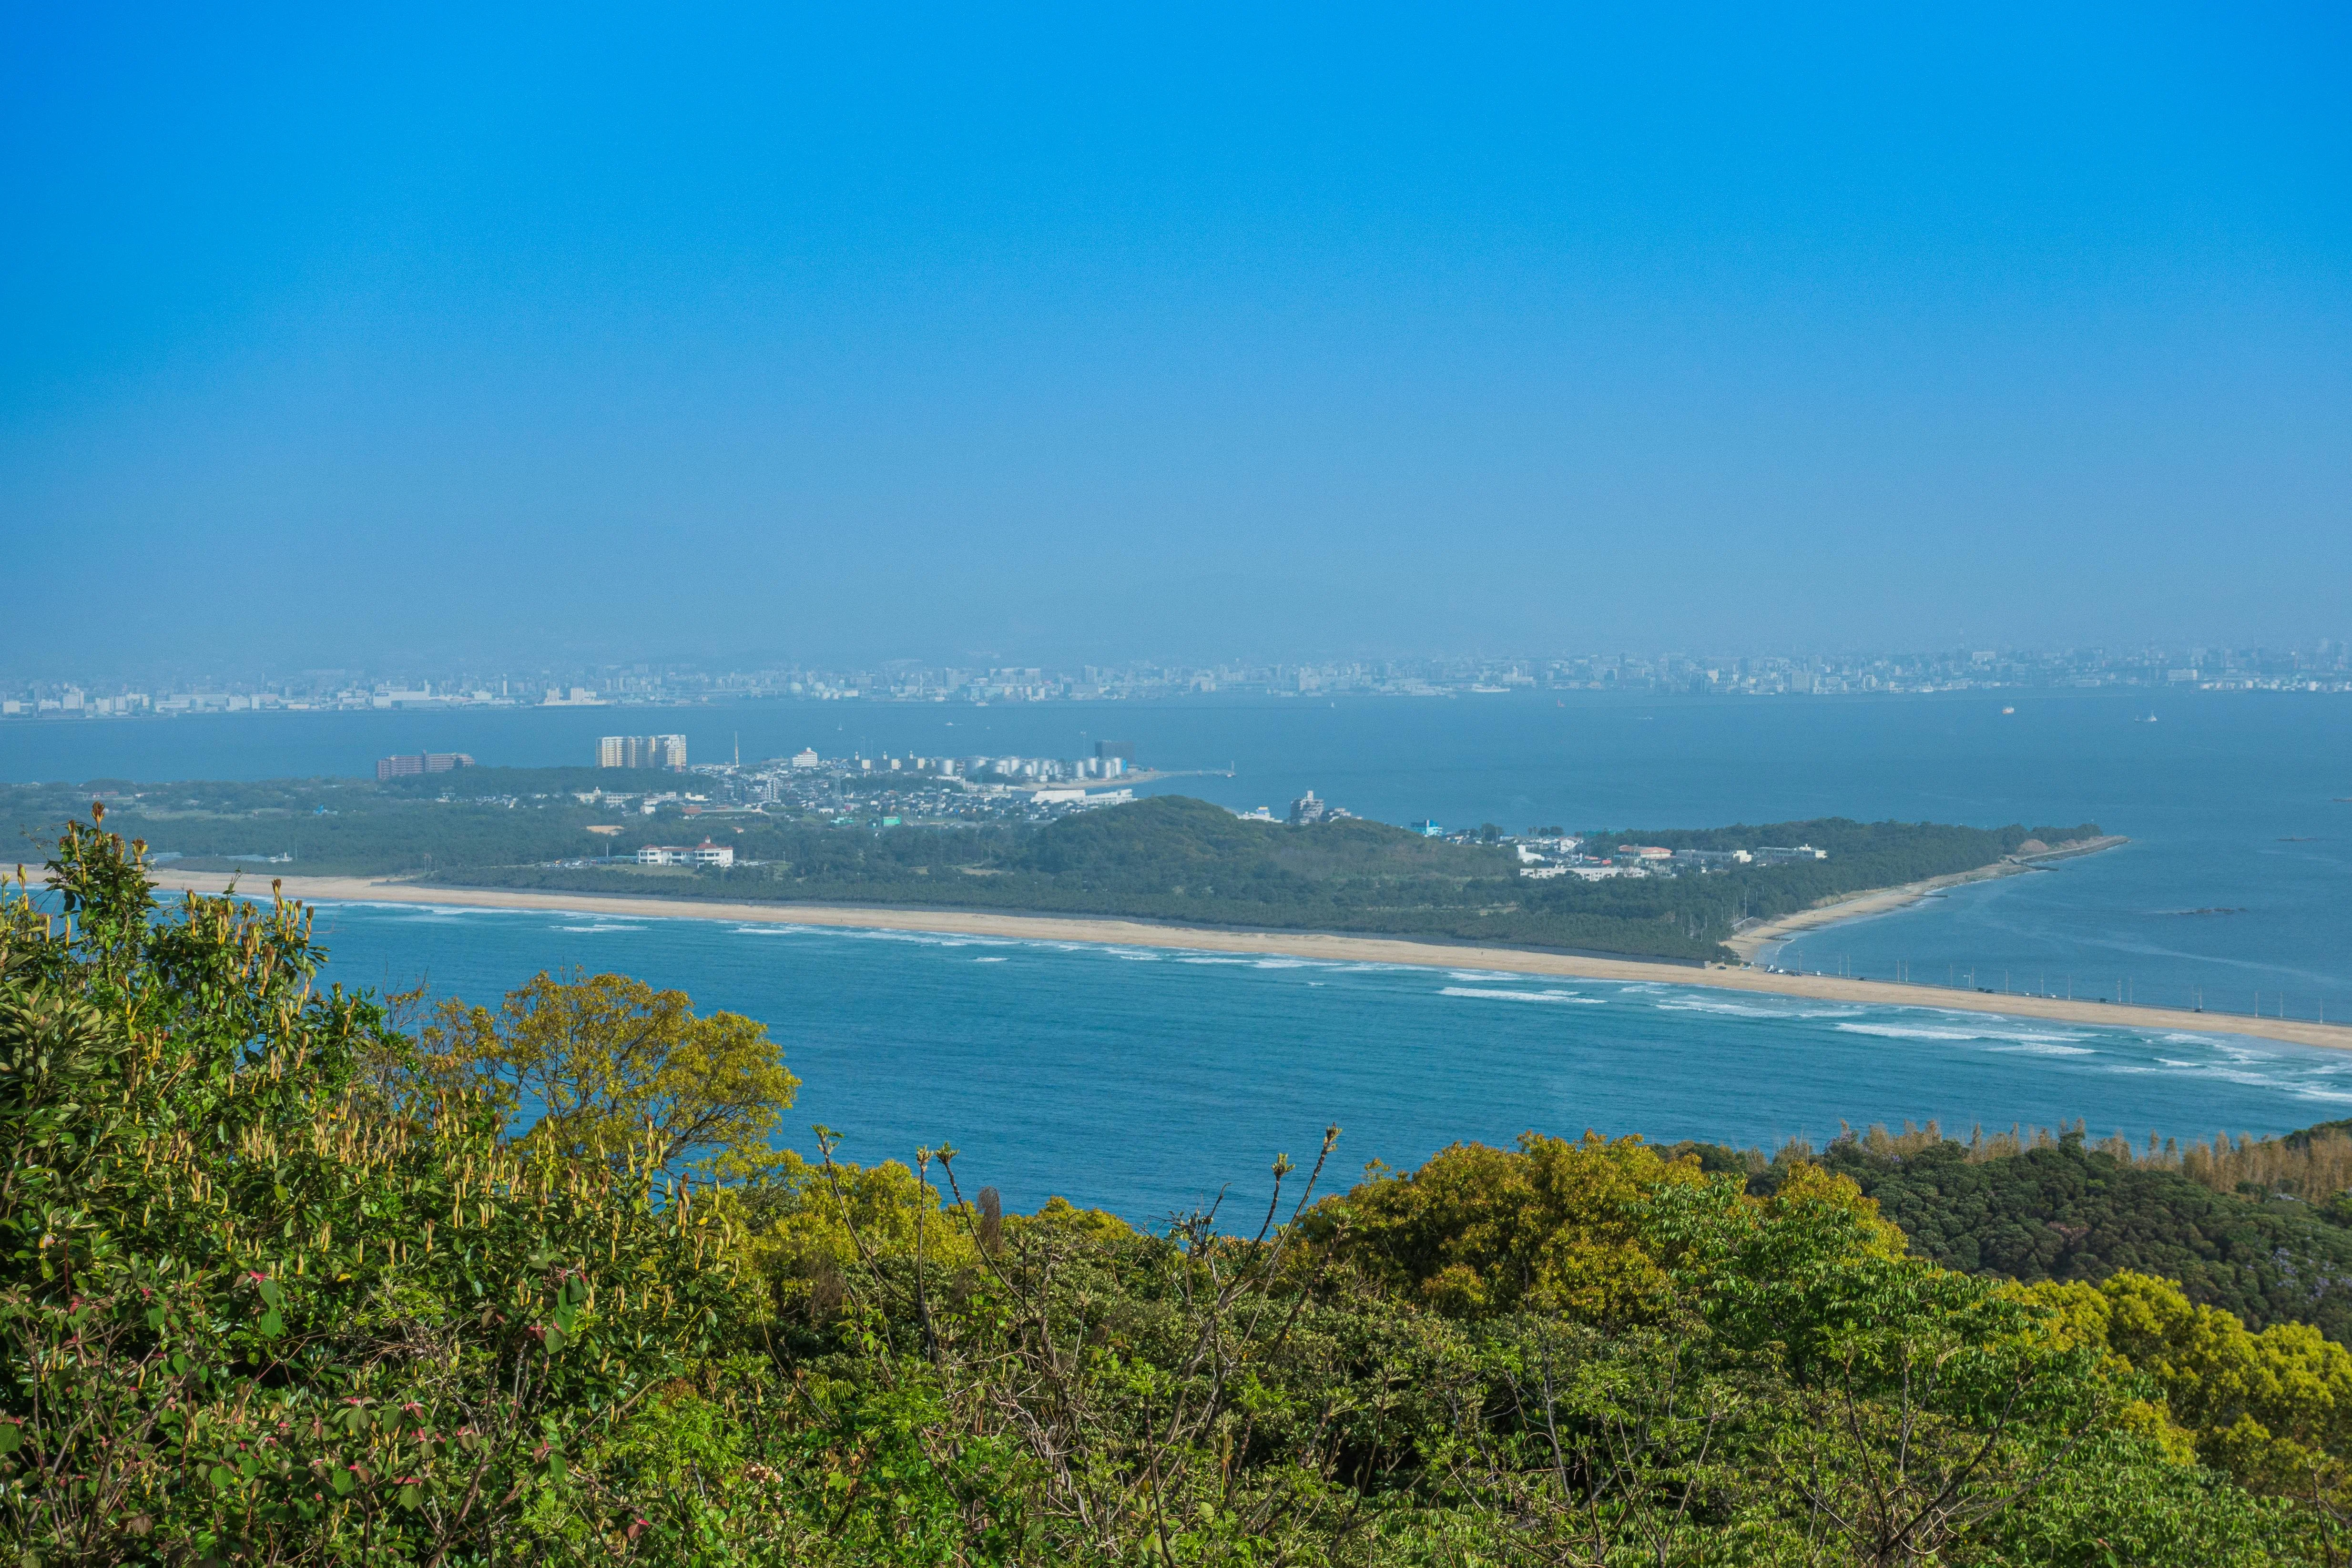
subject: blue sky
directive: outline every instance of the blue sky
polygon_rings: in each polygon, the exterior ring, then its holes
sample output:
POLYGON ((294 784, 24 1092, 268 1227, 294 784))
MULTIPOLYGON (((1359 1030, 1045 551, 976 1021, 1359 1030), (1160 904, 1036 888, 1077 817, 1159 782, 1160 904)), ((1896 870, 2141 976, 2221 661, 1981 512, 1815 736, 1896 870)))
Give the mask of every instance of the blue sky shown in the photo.
POLYGON ((2271 643, 2352 633, 2352 26, 2341 8, 698 8, 9 7, 1 58, 0 521, 10 583, 0 667, 89 666, 101 605, 104 653, 328 664, 404 656, 1171 657, 1568 648, 1918 647, 2172 638, 2271 643))

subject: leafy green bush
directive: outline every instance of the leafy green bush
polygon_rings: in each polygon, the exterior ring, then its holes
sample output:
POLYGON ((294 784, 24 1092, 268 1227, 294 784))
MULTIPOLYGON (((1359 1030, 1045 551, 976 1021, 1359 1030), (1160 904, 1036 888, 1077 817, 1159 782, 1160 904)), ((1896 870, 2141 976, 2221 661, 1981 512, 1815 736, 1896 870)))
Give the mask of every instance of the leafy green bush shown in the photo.
POLYGON ((297 907, 191 899, 173 920, 157 921, 136 851, 95 827, 74 826, 52 865, 62 917, 46 917, 21 897, 0 903, 0 1339, 8 1369, 0 1407, 0 1519, 35 1561, 341 1559, 367 1553, 404 1562, 516 1553, 547 1493, 603 1533, 631 1529, 632 1507, 583 1459, 656 1389, 706 1355, 730 1274, 709 1204, 653 1202, 657 1163, 573 1164, 509 1144, 488 1106, 462 1097, 417 1099, 398 1079, 407 1047, 372 999, 311 987, 319 956, 297 907))

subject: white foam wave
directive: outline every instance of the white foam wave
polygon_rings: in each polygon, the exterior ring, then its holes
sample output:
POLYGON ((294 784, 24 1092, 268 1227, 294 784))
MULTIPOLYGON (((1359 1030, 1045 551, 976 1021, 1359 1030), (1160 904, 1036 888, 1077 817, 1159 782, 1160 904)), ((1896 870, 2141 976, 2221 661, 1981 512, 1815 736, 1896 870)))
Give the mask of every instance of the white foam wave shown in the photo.
POLYGON ((1861 1016, 1864 1010, 1858 1006, 1815 1008, 1798 1006, 1778 1006, 1692 995, 1672 997, 1654 1003, 1656 1010, 1758 1018, 1802 1019, 1851 1017, 1861 1016))
POLYGON ((1842 1022, 1833 1026, 1838 1031, 1887 1038, 1931 1040, 1953 1042, 1983 1041, 2030 1047, 2063 1046, 2089 1037, 2077 1035, 2027 1032, 2012 1033, 1958 1024, 1943 1025, 1842 1022))
POLYGON ((992 938, 959 933, 872 928, 827 927, 828 933, 847 939, 901 942, 912 945, 959 948, 972 946, 993 947, 1011 947, 1024 945, 1016 940, 992 938))
MULTIPOLYGON (((425 904, 387 900, 340 900, 343 908, 381 911, 397 916, 441 919, 478 916, 497 916, 530 915, 552 912, 580 918, 595 918, 587 911, 497 909, 480 906, 425 904)), ((266 901, 266 898, 252 898, 253 902, 266 901)))
POLYGON ((1601 1000, 1580 995, 1571 992, 1550 990, 1533 992, 1465 986, 1446 986, 1437 994, 1448 996, 1551 1004, 1606 1005, 1601 1000))

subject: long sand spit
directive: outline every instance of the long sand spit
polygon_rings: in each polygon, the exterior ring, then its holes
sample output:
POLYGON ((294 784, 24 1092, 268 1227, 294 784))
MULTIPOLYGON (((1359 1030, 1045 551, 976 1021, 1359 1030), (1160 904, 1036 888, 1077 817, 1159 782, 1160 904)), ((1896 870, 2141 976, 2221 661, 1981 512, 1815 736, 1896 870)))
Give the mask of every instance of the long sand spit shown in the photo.
POLYGON ((1755 963, 1764 952, 1803 931, 1843 921, 1891 912, 1957 886, 2009 876, 2047 870, 2055 862, 2097 853, 2128 843, 2123 836, 2107 836, 2035 855, 2011 856, 1986 867, 1888 888, 1860 890, 1769 921, 1751 924, 1735 932, 1725 943, 1744 960, 1755 963))
MULTIPOLYGON (((1523 949, 1338 933, 1218 929, 1104 918, 1024 915, 956 910, 740 902, 430 886, 410 881, 326 877, 287 877, 273 879, 289 900, 425 905, 909 931, 1458 969, 1478 969, 1543 976, 1700 987, 1856 1004, 1914 1006, 2090 1025, 2231 1034, 2310 1046, 2352 1048, 2352 1026, 2294 1020, 2258 1018, 2027 995, 1994 994, 1879 981, 1610 958, 1523 949)), ((210 894, 224 893, 232 879, 242 895, 259 894, 268 883, 249 874, 178 873, 164 869, 152 873, 160 889, 210 894)))

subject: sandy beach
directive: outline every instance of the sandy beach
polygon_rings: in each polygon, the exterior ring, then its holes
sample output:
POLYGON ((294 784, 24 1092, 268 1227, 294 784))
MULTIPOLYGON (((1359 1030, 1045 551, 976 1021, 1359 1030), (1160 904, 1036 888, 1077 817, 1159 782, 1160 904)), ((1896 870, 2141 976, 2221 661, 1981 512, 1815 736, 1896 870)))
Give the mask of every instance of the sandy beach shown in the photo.
POLYGON ((1787 916, 1745 928, 1729 938, 1725 944, 1748 963, 1761 962, 1765 951, 1802 931, 1842 921, 1885 913, 1910 905, 1948 888, 2033 871, 2055 861, 2097 853, 2129 841, 2121 836, 2111 836, 2042 855, 2013 858, 1971 870, 1889 888, 1863 891, 1787 916))
MULTIPOLYGON (((986 913, 951 910, 748 903, 424 886, 398 880, 289 877, 278 879, 285 897, 308 902, 353 901, 593 913, 646 918, 904 931, 1455 969, 1473 969, 1559 978, 1694 986, 1827 1001, 1937 1008, 2073 1024, 2118 1026, 2247 1036, 2309 1046, 2352 1048, 2352 1026, 2032 996, 1985 994, 1888 982, 1601 958, 1507 948, 1333 933, 1259 931, 1172 926, 1132 920, 986 913)), ((163 871, 154 873, 159 889, 220 893, 230 877, 163 871)), ((1933 889, 1925 883, 1867 896, 1894 908, 1933 889)), ((1866 912, 1858 899, 1805 913, 1838 920, 1866 912)), ((241 873, 236 885, 247 894, 267 893, 272 878, 241 873)))

